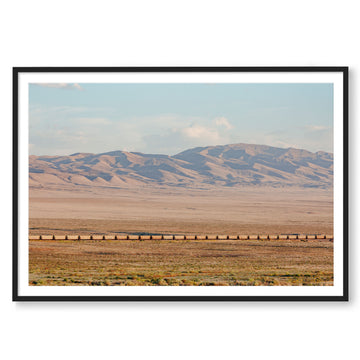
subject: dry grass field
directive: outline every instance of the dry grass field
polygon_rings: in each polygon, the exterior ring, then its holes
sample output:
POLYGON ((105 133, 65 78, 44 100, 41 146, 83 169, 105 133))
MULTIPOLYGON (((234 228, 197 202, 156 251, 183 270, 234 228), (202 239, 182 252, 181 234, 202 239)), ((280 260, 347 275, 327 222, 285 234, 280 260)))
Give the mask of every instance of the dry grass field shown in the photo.
POLYGON ((128 285, 147 286, 160 285, 189 286, 236 285, 240 286, 275 285, 280 286, 293 285, 297 286, 310 285, 333 285, 333 243, 329 241, 304 241, 292 240, 260 241, 242 240, 232 241, 154 241, 30 241, 29 285, 81 285, 116 285, 121 286, 128 285))
MULTIPOLYGON (((80 186, 76 188, 30 189, 29 218, 29 231, 30 235, 61 234, 215 234, 333 234, 333 205, 332 192, 328 190, 310 189, 239 188, 198 190, 158 188, 124 189, 85 188, 80 186)), ((198 285, 333 285, 333 243, 328 241, 299 241, 295 240, 257 241, 221 241, 85 241, 29 241, 29 284, 37 285, 198 285)))

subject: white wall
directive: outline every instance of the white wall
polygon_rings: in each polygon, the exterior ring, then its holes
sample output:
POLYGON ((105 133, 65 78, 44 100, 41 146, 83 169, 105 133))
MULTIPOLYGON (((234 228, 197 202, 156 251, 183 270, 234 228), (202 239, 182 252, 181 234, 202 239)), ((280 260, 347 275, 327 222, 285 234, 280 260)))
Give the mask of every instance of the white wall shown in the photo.
POLYGON ((359 290, 359 245, 356 236, 360 231, 354 220, 359 209, 359 191, 354 182, 359 178, 359 167, 355 157, 360 157, 359 145, 354 142, 359 133, 357 91, 360 73, 358 34, 359 30, 356 1, 324 1, 304 0, 300 2, 284 1, 201 1, 85 1, 63 0, 56 5, 55 1, 13 1, 2 2, 0 13, 1 40, 0 44, 1 114, 1 200, 2 246, 0 256, 1 281, 0 354, 4 359, 105 359, 112 358, 135 359, 181 359, 185 357, 207 359, 232 358, 255 359, 324 359, 355 358, 359 354, 358 335, 360 309, 359 290), (122 66, 126 65, 194 65, 241 66, 264 65, 350 65, 351 217, 351 301, 347 303, 193 303, 146 304, 136 303, 11 303, 11 121, 11 67, 16 66, 122 66))

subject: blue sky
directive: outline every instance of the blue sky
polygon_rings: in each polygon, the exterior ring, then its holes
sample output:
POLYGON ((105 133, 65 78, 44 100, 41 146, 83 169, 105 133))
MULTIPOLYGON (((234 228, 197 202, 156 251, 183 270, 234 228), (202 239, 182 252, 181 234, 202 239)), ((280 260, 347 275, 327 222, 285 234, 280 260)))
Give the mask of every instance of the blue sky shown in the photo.
POLYGON ((33 155, 66 155, 78 152, 100 153, 116 150, 132 151, 172 155, 192 147, 238 143, 254 143, 286 148, 291 147, 301 148, 313 151, 333 151, 333 84, 328 84, 29 84, 29 152, 33 155))

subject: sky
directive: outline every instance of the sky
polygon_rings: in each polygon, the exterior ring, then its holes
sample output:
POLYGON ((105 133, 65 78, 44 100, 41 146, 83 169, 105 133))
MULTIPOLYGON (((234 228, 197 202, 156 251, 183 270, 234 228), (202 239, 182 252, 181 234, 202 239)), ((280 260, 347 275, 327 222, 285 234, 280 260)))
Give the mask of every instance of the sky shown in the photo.
POLYGON ((285 148, 291 147, 305 149, 313 152, 320 151, 333 152, 333 84, 223 84, 219 83, 213 84, 91 84, 58 83, 54 84, 29 84, 29 155, 68 155, 79 152, 100 153, 117 150, 172 155, 193 147, 240 143, 259 144, 285 148))

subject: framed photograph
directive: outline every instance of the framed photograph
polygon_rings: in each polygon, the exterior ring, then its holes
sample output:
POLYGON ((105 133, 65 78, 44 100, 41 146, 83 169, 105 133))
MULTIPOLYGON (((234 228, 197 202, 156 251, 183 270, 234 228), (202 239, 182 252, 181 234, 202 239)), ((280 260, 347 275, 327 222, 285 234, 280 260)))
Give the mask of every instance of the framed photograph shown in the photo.
POLYGON ((222 67, 48 68, 13 68, 13 301, 348 301, 348 67, 222 67))

